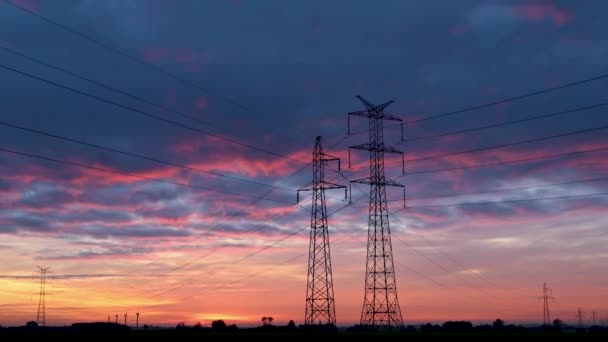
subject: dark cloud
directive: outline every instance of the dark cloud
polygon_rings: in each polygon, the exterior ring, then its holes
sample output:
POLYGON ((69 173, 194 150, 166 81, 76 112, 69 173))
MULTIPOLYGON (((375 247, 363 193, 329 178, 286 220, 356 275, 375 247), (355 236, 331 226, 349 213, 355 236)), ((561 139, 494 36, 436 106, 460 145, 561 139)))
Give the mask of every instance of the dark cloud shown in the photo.
POLYGON ((53 223, 49 221, 46 217, 38 215, 32 214, 22 215, 24 214, 16 214, 18 215, 5 216, 0 225, 0 232, 10 233, 20 231, 27 231, 41 233, 49 233, 54 230, 53 223))
POLYGON ((74 201, 75 196, 68 192, 62 189, 52 188, 45 188, 45 186, 40 187, 36 185, 29 187, 22 195, 20 199, 15 202, 16 205, 38 208, 38 207, 51 206, 59 206, 65 203, 74 201))

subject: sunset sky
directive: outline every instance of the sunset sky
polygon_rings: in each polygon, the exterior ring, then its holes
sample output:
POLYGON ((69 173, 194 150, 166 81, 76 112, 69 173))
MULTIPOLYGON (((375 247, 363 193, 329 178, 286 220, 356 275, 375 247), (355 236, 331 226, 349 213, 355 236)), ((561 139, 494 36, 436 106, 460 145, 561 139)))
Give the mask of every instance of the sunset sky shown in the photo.
MULTIPOLYGON (((312 181, 311 159, 315 136, 323 136, 326 152, 343 158, 341 175, 334 164, 327 166, 326 180, 340 184, 369 175, 368 154, 352 151, 352 168, 348 169, 348 146, 367 142, 367 122, 363 118, 351 119, 353 135, 347 136, 347 113, 363 109, 354 95, 361 95, 375 103, 396 100, 388 109, 408 123, 402 143, 398 127, 386 127, 385 141, 405 152, 406 175, 402 175, 399 157, 387 155, 387 175, 406 185, 407 209, 403 210, 402 190, 388 190, 390 219, 398 292, 405 325, 467 319, 479 323, 501 318, 508 323, 542 322, 542 283, 553 289, 551 316, 574 324, 579 306, 589 322, 594 311, 598 320, 608 317, 608 138, 608 75, 608 5, 603 1, 427 1, 77 0, 1 0, 0 13, 0 326, 20 325, 37 318, 39 282, 36 266, 51 267, 47 299, 47 326, 128 316, 131 324, 139 311, 141 324, 174 325, 179 322, 208 324, 215 319, 246 326, 259 324, 261 316, 273 316, 275 324, 303 324, 311 200, 309 192, 296 204, 296 189, 312 181), (579 84, 522 98, 516 97, 584 80, 579 84), (454 112, 505 99, 510 101, 474 110, 454 112)), ((327 192, 330 236, 338 326, 359 323, 363 298, 367 228, 367 186, 353 186, 350 206, 341 191, 327 192)))

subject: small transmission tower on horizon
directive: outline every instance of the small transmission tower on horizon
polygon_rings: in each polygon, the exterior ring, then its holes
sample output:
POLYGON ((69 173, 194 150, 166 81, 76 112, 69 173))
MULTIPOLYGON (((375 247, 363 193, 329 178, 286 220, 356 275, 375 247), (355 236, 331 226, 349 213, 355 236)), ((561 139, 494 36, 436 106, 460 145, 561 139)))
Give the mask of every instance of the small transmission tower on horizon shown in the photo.
POLYGON ((401 123, 401 137, 403 141, 403 124, 402 119, 383 110, 395 101, 390 101, 377 106, 372 104, 360 96, 356 96, 365 107, 365 110, 348 113, 348 131, 350 135, 350 116, 364 117, 369 119, 369 142, 349 147, 349 166, 350 164, 350 148, 355 149, 369 151, 370 157, 370 177, 349 181, 353 183, 370 184, 368 239, 365 284, 365 291, 360 324, 380 327, 395 328, 403 328, 403 319, 398 299, 389 222, 389 216, 386 192, 386 186, 405 188, 403 185, 385 177, 385 153, 402 154, 402 163, 404 172, 404 161, 402 152, 384 143, 384 120, 397 121, 401 123))
POLYGON ((305 319, 305 325, 324 324, 331 324, 336 325, 335 305, 330 250, 325 193, 325 189, 345 189, 345 200, 347 187, 325 181, 324 172, 325 165, 331 161, 337 161, 340 170, 340 159, 324 153, 322 146, 322 136, 317 136, 313 152, 313 181, 307 185, 297 190, 297 200, 299 204, 299 191, 312 191, 311 225, 309 251, 306 298, 305 319))
POLYGON ((38 326, 45 327, 46 325, 46 291, 47 275, 48 271, 51 267, 51 266, 44 268, 39 266, 35 266, 39 269, 40 277, 40 286, 39 299, 36 324, 37 322, 38 326))
POLYGON ((543 283, 543 295, 538 299, 543 301, 543 325, 550 325, 551 323, 550 313, 549 308, 549 300, 555 301, 555 297, 551 296, 552 292, 552 289, 548 288, 547 287, 546 283, 543 283))
POLYGON ((584 324, 583 320, 584 318, 584 314, 579 306, 577 314, 578 327, 580 328, 583 328, 584 324))

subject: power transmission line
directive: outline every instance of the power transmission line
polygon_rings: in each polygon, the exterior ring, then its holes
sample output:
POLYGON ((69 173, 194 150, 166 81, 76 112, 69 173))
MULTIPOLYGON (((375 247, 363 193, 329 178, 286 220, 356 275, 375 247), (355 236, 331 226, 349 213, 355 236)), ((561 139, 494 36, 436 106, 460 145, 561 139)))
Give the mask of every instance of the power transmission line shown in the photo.
MULTIPOLYGON (((582 130, 579 130, 565 133, 553 135, 537 138, 530 139, 509 143, 502 144, 486 147, 462 151, 430 156, 417 158, 413 159, 405 160, 405 162, 415 162, 428 160, 442 158, 450 156, 484 151, 519 145, 528 143, 541 141, 568 136, 591 132, 606 129, 608 128, 608 125, 604 125, 596 127, 582 130)), ((397 164, 402 162, 397 161, 386 163, 389 164, 397 164)))
POLYGON ((105 103, 113 105, 117 107, 143 116, 197 133, 209 136, 233 143, 238 145, 286 159, 302 164, 308 164, 306 163, 288 156, 264 149, 251 144, 243 143, 234 139, 225 137, 221 135, 213 133, 157 115, 125 105, 119 103, 87 92, 76 89, 66 85, 43 78, 23 71, 0 64, 0 68, 16 73, 21 75, 77 94, 105 103))
MULTIPOLYGON (((187 266, 203 258, 207 257, 211 253, 209 253, 200 256, 184 264, 178 265, 168 272, 169 273, 187 266)), ((309 164, 305 164, 285 179, 280 183, 283 183, 305 169, 309 164)), ((350 137, 344 135, 343 137, 330 146, 329 149, 333 148, 339 144, 350 137)), ((268 223, 263 223, 255 226, 251 229, 242 233, 242 234, 246 234, 254 231, 258 229, 256 228, 262 227, 268 223)), ((196 236, 191 242, 197 240, 203 236, 213 227, 210 227, 203 232, 196 236)), ((253 205, 258 201, 264 199, 264 197, 272 192, 271 190, 262 195, 263 196, 252 203, 253 205)), ((272 220, 275 220, 287 214, 282 214, 272 220)), ((236 215, 245 211, 244 209, 232 215, 236 215)), ((216 227, 222 223, 219 223, 213 226, 216 227)), ((153 260, 156 261, 161 258, 157 258, 153 260)), ((165 274, 159 276, 165 276, 165 274)), ((155 275, 156 278, 159 275, 155 275)), ((147 264, 151 264, 151 262, 147 264)))
MULTIPOLYGON (((230 265, 235 265, 268 249, 296 235, 311 227, 310 226, 306 226, 295 231, 272 243, 261 248, 238 259, 230 262, 230 265)), ((149 298, 154 298, 159 296, 173 291, 188 285, 198 280, 216 273, 221 269, 218 266, 216 269, 212 270, 197 278, 191 280, 187 282, 158 293, 156 293, 149 298)), ((347 204, 326 215, 328 218, 349 207, 349 205, 347 204)))
POLYGON ((426 205, 410 206, 397 210, 400 211, 413 209, 420 208, 428 208, 449 207, 460 206, 483 205, 490 205, 510 203, 547 200, 566 199, 579 198, 586 197, 601 196, 608 195, 608 192, 601 192, 599 193, 595 193, 575 195, 569 195, 549 197, 521 199, 511 200, 489 201, 485 202, 471 202, 448 204, 430 205, 426 205))
MULTIPOLYGON (((406 200, 415 200, 432 199, 454 197, 473 195, 478 195, 494 193, 499 192, 504 192, 526 190, 538 188, 558 186, 559 185, 566 185, 584 183, 602 181, 608 180, 608 177, 600 177, 589 179, 575 180, 563 182, 550 183, 533 186, 498 189, 494 189, 485 191, 475 192, 469 192, 457 193, 441 195, 436 195, 413 197, 406 197, 406 200)), ((402 199, 390 199, 387 201, 402 201, 402 199)))
POLYGON ((462 166, 453 167, 440 169, 424 170, 418 171, 408 172, 405 176, 411 175, 453 171, 467 169, 485 167, 490 167, 509 164, 518 163, 522 163, 531 161, 535 161, 554 158, 561 157, 568 157, 582 154, 589 153, 604 151, 608 151, 608 147, 599 148, 587 149, 576 151, 542 156, 527 158, 504 161, 494 162, 481 164, 462 166))
POLYGON ((13 128, 41 135, 75 143, 111 152, 129 156, 179 168, 208 174, 216 176, 253 184, 266 186, 287 191, 292 191, 291 189, 251 180, 246 179, 223 174, 218 172, 210 171, 179 164, 162 160, 157 158, 120 150, 113 148, 100 145, 60 135, 13 124, 4 121, 0 121, 0 125, 2 125, 13 128))
POLYGON ((533 116, 515 120, 475 127, 426 136, 404 139, 402 143, 421 140, 431 139, 471 132, 494 128, 542 119, 585 111, 602 107, 608 105, 608 101, 596 104, 552 113, 533 116))
POLYGON ((42 160, 50 161, 63 164, 92 170, 102 172, 126 176, 135 178, 180 186, 200 190, 219 193, 227 195, 260 199, 279 203, 294 204, 290 202, 271 199, 250 195, 230 192, 193 185, 167 180, 138 175, 126 172, 112 170, 94 166, 73 162, 47 157, 13 150, 4 148, 0 148, 0 152, 2 152, 14 154, 42 160))
POLYGON ((208 126, 214 127, 210 122, 201 120, 194 116, 169 108, 166 106, 146 99, 137 95, 121 90, 117 88, 81 75, 75 72, 57 66, 25 54, 7 47, 0 44, 0 49, 38 64, 55 70, 64 73, 73 77, 98 86, 102 88, 125 96, 169 112, 176 114, 208 126))
MULTIPOLYGON (((403 122, 404 125, 411 125, 420 122, 427 121, 443 117, 450 116, 467 112, 499 105, 535 96, 548 93, 559 90, 577 86, 583 84, 603 79, 608 78, 608 73, 604 73, 596 76, 560 85, 555 87, 547 88, 541 90, 523 94, 516 96, 502 99, 484 104, 471 106, 461 109, 443 113, 441 113, 418 119, 403 122)), ((361 130, 363 131, 353 132, 351 135, 363 134, 369 131, 367 130, 361 130)), ((397 125, 392 125, 386 128, 399 126, 397 125)))
POLYGON ((259 116, 268 116, 264 112, 255 110, 238 102, 231 98, 219 94, 212 91, 208 88, 202 86, 192 81, 179 76, 157 65, 145 61, 131 54, 113 46, 103 42, 75 29, 71 28, 52 19, 13 3, 7 0, 4 0, 5 3, 25 12, 55 26, 105 49, 130 60, 142 66, 149 67, 162 74, 169 77, 182 84, 199 90, 208 95, 221 100, 245 111, 250 112, 259 116))
MULTIPOLYGON (((184 263, 174 267, 167 272, 160 275, 153 275, 153 277, 163 277, 168 275, 168 274, 193 264, 199 260, 207 257, 218 248, 213 248, 212 250, 195 258, 184 263)), ((267 221, 257 225, 246 231, 238 233, 240 237, 242 235, 247 235, 248 233, 256 231, 260 228, 270 223, 267 221)), ((218 223, 199 234, 196 238, 191 241, 195 241, 205 235, 205 233, 211 230, 211 228, 220 226, 225 221, 218 223)), ((291 175, 282 181, 285 182, 306 168, 307 165, 297 170, 291 175)), ((273 222, 289 213, 285 213, 276 216, 276 217, 269 221, 273 222)), ((330 148, 334 147, 342 141, 348 137, 343 137, 341 140, 330 146, 330 148)), ((142 281, 137 281, 130 284, 137 284, 142 283, 142 281)), ((232 215, 244 212, 247 209, 244 209, 232 215)), ((272 191, 271 189, 270 191, 261 196, 264 197, 272 191)), ((252 203, 252 205, 256 203, 259 199, 252 203)), ((153 261, 159 260, 161 258, 157 258, 153 261)), ((148 263, 151 264, 152 262, 148 263)))
POLYGON ((479 105, 468 107, 453 111, 433 115, 426 117, 404 122, 405 125, 410 125, 416 123, 459 114, 484 108, 492 107, 503 104, 535 96, 552 92, 563 89, 569 88, 603 79, 608 78, 608 73, 604 73, 599 75, 584 79, 568 83, 553 87, 543 89, 507 98, 479 105))
MULTIPOLYGON (((528 143, 546 140, 579 134, 606 129, 608 128, 608 125, 605 125, 597 127, 554 135, 530 139, 486 147, 462 151, 441 154, 411 159, 406 159, 405 162, 416 162, 442 158, 457 155, 478 152, 518 145, 528 143)), ((400 164, 403 161, 394 161, 392 162, 386 162, 386 165, 400 164)), ((357 170, 368 166, 360 166, 351 167, 351 169, 357 170)), ((430 171, 425 171, 417 173, 427 173, 430 171)), ((407 174, 417 174, 413 172, 407 174)))

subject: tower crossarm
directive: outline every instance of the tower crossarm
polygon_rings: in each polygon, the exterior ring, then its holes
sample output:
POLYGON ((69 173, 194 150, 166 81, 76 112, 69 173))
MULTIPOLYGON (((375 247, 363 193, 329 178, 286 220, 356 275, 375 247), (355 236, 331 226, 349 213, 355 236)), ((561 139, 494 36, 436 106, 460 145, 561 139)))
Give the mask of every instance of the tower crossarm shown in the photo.
POLYGON ((404 185, 389 179, 387 179, 376 181, 370 178, 371 177, 368 177, 364 178, 355 180, 351 180, 350 183, 369 184, 384 186, 403 187, 401 188, 405 187, 404 185))
POLYGON ((311 191, 319 189, 344 189, 347 187, 345 186, 325 181, 320 181, 318 185, 316 186, 312 184, 301 188, 296 191, 311 191))
POLYGON ((393 147, 389 145, 383 144, 378 145, 371 143, 365 143, 363 144, 351 146, 348 148, 354 149, 370 151, 389 153, 401 154, 405 154, 402 151, 398 150, 393 147))

